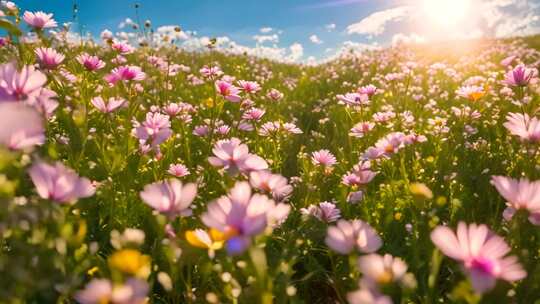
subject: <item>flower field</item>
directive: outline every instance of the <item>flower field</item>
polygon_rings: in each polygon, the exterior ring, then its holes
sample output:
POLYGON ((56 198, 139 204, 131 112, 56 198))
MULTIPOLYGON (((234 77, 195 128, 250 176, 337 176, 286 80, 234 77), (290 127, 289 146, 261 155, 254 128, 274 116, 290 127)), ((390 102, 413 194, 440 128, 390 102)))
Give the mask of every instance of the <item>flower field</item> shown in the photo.
MULTIPOLYGON (((540 53, 532 46, 539 38, 478 41, 472 49, 446 55, 444 46, 398 47, 348 54, 319 65, 289 64, 215 50, 211 40, 205 52, 188 52, 149 40, 139 46, 104 31, 99 41, 67 39, 68 30, 57 23, 49 13, 21 11, 9 3, 3 7, 0 25, 5 34, 0 40, 0 303, 9 303, 378 303, 540 303, 540 179, 539 78, 540 53)), ((150 23, 140 27, 143 34, 151 30, 150 23)))

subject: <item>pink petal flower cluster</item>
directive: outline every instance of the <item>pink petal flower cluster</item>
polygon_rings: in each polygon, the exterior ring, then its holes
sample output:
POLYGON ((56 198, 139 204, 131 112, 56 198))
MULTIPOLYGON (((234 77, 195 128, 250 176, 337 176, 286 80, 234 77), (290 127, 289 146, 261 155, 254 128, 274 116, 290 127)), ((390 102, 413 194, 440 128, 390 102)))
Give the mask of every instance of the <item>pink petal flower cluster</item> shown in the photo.
POLYGON ((287 179, 281 175, 277 174, 273 174, 267 170, 261 170, 257 171, 250 172, 250 183, 253 188, 266 192, 272 195, 273 199, 279 202, 287 200, 293 190, 293 186, 289 185, 287 179))
POLYGON ((362 94, 358 93, 354 92, 356 93, 348 93, 344 94, 344 95, 340 94, 336 96, 339 101, 338 103, 353 107, 361 106, 370 104, 369 103, 369 98, 367 94, 362 94))
POLYGON ((413 133, 407 135, 401 132, 392 132, 377 141, 374 146, 367 149, 364 154, 364 158, 367 159, 373 160, 381 158, 389 158, 403 148, 414 143, 424 142, 428 139, 424 136, 413 133))
POLYGON ((515 67, 511 70, 506 73, 504 82, 510 86, 516 86, 520 87, 527 86, 532 79, 538 76, 538 70, 534 68, 528 68, 521 64, 515 67))
POLYGON ((261 87, 257 82, 253 81, 240 80, 239 79, 238 84, 241 90, 248 94, 252 94, 256 93, 261 90, 261 87))
POLYGON ((36 69, 32 66, 24 66, 19 72, 15 63, 8 63, 0 66, 0 101, 28 101, 32 102, 40 93, 42 88, 47 81, 46 75, 36 69))
POLYGON ((34 146, 43 144, 45 141, 45 131, 42 118, 36 110, 26 105, 19 103, 0 103, 0 144, 14 150, 26 149, 34 146))
POLYGON ((36 188, 38 195, 44 199, 49 199, 59 203, 68 204, 73 203, 78 199, 92 196, 95 192, 95 188, 87 178, 79 177, 76 172, 57 161, 54 165, 52 165, 39 161, 32 165, 28 172, 36 188))
POLYGON ((84 53, 77 56, 76 59, 80 64, 84 66, 86 70, 91 71, 96 71, 101 69, 105 67, 106 63, 99 58, 100 57, 90 55, 86 53, 84 53))
POLYGON ((511 249, 506 243, 503 238, 490 231, 486 225, 482 225, 472 224, 468 225, 463 222, 459 222, 456 234, 450 228, 443 226, 439 226, 432 231, 431 235, 431 239, 436 246, 447 256, 460 262, 471 280, 472 286, 478 293, 483 293, 492 289, 495 285, 497 280, 500 279, 511 282, 520 280, 526 277, 527 273, 519 263, 517 257, 508 255, 511 249))
POLYGON ((176 177, 183 177, 189 175, 190 173, 189 169, 184 165, 182 164, 171 164, 168 169, 167 172, 172 175, 176 177))
POLYGON ((191 208, 189 208, 197 193, 197 185, 190 183, 184 185, 177 179, 172 178, 167 180, 154 183, 145 186, 143 191, 140 194, 141 199, 148 205, 154 209, 171 217, 182 216, 187 216, 192 214, 191 208))
POLYGON ((56 68, 64 61, 65 57, 66 56, 62 54, 51 48, 47 48, 42 47, 35 49, 35 53, 40 64, 42 68, 52 70, 56 68))
POLYGON ((220 80, 216 81, 215 84, 216 92, 224 98, 232 102, 240 102, 242 98, 239 94, 241 90, 237 87, 226 81, 220 80))
POLYGON ((41 11, 35 12, 35 13, 27 11, 25 11, 24 15, 23 13, 23 18, 26 23, 30 26, 37 30, 40 30, 46 28, 52 28, 57 26, 57 22, 52 18, 54 14, 47 14, 41 11))
POLYGON ((323 150, 316 151, 312 153, 312 157, 311 159, 313 164, 317 166, 330 167, 331 167, 337 163, 337 161, 335 157, 330 151, 326 149, 321 149, 323 150))
POLYGON ((528 114, 514 113, 509 113, 507 116, 507 121, 503 124, 506 129, 508 129, 511 134, 519 137, 523 140, 536 143, 540 141, 540 121, 535 117, 530 118, 528 114))
POLYGON ((242 144, 240 140, 236 138, 232 138, 230 139, 218 141, 212 149, 214 156, 209 157, 208 160, 212 166, 223 168, 231 175, 235 175, 239 172, 246 173, 253 171, 263 170, 268 168, 267 162, 262 158, 254 154, 249 153, 249 149, 246 144, 242 144))
POLYGON ((220 231, 229 237, 227 241, 227 251, 231 254, 239 254, 245 251, 251 243, 251 237, 262 233, 267 227, 273 223, 280 223, 286 219, 290 210, 290 205, 281 203, 277 204, 266 196, 259 194, 253 194, 250 185, 246 182, 237 182, 227 196, 223 196, 208 205, 207 211, 203 214, 201 219, 206 226, 216 229, 220 231))
POLYGON ((146 119, 142 123, 134 122, 134 127, 132 131, 133 135, 138 138, 142 151, 146 151, 151 147, 159 156, 160 152, 159 145, 168 139, 172 134, 171 126, 169 116, 156 112, 150 112, 146 114, 146 119))
POLYGON ((147 282, 136 278, 128 278, 124 284, 119 285, 115 285, 107 279, 93 279, 87 284, 83 290, 78 291, 75 295, 75 300, 81 304, 99 304, 103 303, 120 304, 143 304, 147 302, 147 295, 149 291, 149 287, 147 282))
POLYGON ((336 226, 328 227, 327 234, 325 241, 330 248, 335 251, 342 254, 349 254, 355 249, 356 249, 364 253, 372 253, 378 250, 382 245, 382 241, 375 230, 370 225, 363 221, 359 220, 348 221, 346 220, 339 220, 336 226))
POLYGON ((495 186, 497 190, 506 200, 507 207, 502 214, 506 221, 510 221, 518 210, 524 210, 528 212, 530 222, 535 225, 540 225, 540 181, 536 181, 532 182, 523 178, 518 180, 502 176, 493 176, 491 182, 495 186))
POLYGON ((319 203, 318 205, 311 205, 306 208, 299 209, 301 213, 306 216, 310 216, 314 217, 323 222, 328 223, 334 222, 338 220, 341 216, 341 211, 334 203, 326 202, 327 201, 319 203))
POLYGON ((111 85, 115 85, 119 81, 140 81, 146 79, 146 74, 142 71, 140 67, 136 66, 121 66, 113 69, 110 74, 106 75, 104 79, 111 85))
POLYGON ((97 109, 101 112, 106 113, 110 113, 114 111, 125 104, 125 99, 121 98, 110 97, 107 102, 100 96, 91 99, 91 104, 97 109))
POLYGON ((371 163, 368 161, 362 161, 353 167, 351 171, 344 175, 342 179, 342 183, 348 186, 359 186, 361 187, 366 185, 373 180, 373 179, 378 173, 371 171, 371 163))

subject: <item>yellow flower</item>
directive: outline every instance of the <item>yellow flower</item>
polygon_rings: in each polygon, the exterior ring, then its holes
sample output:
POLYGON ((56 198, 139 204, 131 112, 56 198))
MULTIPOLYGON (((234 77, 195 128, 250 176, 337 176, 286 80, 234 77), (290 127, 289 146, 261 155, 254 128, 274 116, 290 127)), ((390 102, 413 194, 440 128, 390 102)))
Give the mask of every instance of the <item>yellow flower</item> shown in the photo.
POLYGON ((189 230, 185 232, 185 237, 188 243, 195 247, 207 249, 210 257, 213 258, 215 250, 219 250, 223 247, 224 243, 227 239, 235 234, 233 230, 229 233, 224 233, 212 228, 208 232, 202 229, 189 230))
POLYGON ((114 254, 110 256, 108 261, 110 267, 120 271, 126 274, 134 275, 138 277, 145 278, 149 275, 150 271, 150 257, 142 254, 138 251, 133 249, 124 249, 114 253, 114 254))

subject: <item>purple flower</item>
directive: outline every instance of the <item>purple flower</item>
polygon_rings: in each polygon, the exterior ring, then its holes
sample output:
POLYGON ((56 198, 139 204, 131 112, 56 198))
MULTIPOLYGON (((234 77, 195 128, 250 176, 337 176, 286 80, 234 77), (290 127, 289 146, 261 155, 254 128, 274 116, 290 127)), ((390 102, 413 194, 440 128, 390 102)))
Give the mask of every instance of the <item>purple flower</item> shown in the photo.
POLYGON ((521 64, 516 66, 513 70, 508 71, 505 75, 505 83, 510 86, 527 86, 531 80, 538 75, 538 70, 533 68, 528 68, 521 64))
POLYGON ((536 181, 532 182, 527 179, 514 179, 502 176, 493 176, 491 182, 495 186, 497 190, 507 201, 507 208, 503 211, 503 216, 507 221, 511 220, 515 213, 519 210, 526 210, 529 214, 529 221, 535 225, 540 225, 540 181, 536 181))
POLYGON ((239 88, 238 88, 231 84, 227 82, 222 80, 218 80, 217 82, 216 80, 215 86, 217 93, 221 95, 224 98, 232 102, 240 102, 241 100, 241 96, 239 96, 240 91, 239 88))
POLYGON ((110 97, 106 103, 101 96, 91 98, 91 102, 94 107, 95 107, 100 111, 104 113, 109 113, 114 111, 118 108, 122 106, 125 102, 126 101, 122 98, 118 98, 110 97))
POLYGON ((303 215, 312 216, 324 222, 329 223, 337 221, 341 216, 341 212, 334 203, 327 202, 322 202, 317 205, 311 205, 306 208, 302 208, 300 211, 303 215))
POLYGON ((43 119, 35 109, 20 103, 0 103, 0 144, 14 150, 25 149, 37 145, 42 145, 45 141, 43 119))
POLYGON ((507 121, 503 124, 505 128, 509 130, 510 133, 519 137, 523 140, 531 142, 540 142, 540 121, 536 117, 530 118, 528 114, 514 113, 509 113, 507 116, 507 121))
POLYGON ((132 81, 130 80, 139 81, 146 79, 146 74, 142 71, 140 67, 134 66, 119 66, 121 67, 114 68, 111 73, 105 76, 105 80, 111 85, 115 85, 119 81, 132 81))
POLYGON ((56 162, 53 166, 39 161, 29 169, 29 174, 33 182, 40 197, 44 199, 49 199, 61 203, 73 203, 78 199, 92 196, 95 192, 95 188, 90 181, 86 178, 79 177, 76 172, 71 169, 66 167, 62 163, 56 162))
POLYGON ((184 185, 177 179, 172 178, 168 180, 157 182, 152 184, 146 185, 140 195, 143 201, 148 205, 159 212, 167 214, 172 217, 180 215, 181 216, 191 215, 191 209, 189 208, 197 193, 197 187, 195 184, 191 183, 184 185))
POLYGON ((464 269, 471 279, 472 286, 477 292, 482 293, 488 291, 494 287, 497 279, 501 279, 511 282, 523 279, 527 274, 518 261, 517 257, 513 256, 507 256, 511 249, 506 243, 503 238, 490 231, 486 225, 482 225, 472 224, 468 225, 463 222, 459 222, 457 230, 457 234, 448 227, 440 226, 434 229, 431 235, 431 239, 436 246, 447 256, 461 262, 464 269))
POLYGON ((183 177, 189 175, 190 173, 189 169, 184 165, 182 164, 171 164, 167 172, 172 175, 178 177, 183 177))
POLYGON ((287 179, 279 174, 273 174, 266 170, 258 170, 250 173, 250 183, 253 188, 267 192, 271 194, 276 201, 283 201, 287 199, 291 194, 293 190, 292 186, 288 184, 287 179))
POLYGON ((346 221, 348 220, 339 220, 336 226, 328 227, 327 234, 325 241, 330 248, 335 251, 342 254, 349 254, 355 248, 361 252, 366 253, 372 253, 378 250, 382 245, 382 241, 375 230, 368 224, 360 220, 346 221))

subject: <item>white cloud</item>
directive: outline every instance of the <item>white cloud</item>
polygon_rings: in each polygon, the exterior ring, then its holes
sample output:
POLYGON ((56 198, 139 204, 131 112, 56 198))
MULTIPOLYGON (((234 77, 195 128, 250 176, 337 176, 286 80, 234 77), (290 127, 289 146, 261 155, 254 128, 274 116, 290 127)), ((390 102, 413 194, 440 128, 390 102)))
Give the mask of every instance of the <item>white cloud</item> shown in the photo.
POLYGON ((325 29, 330 32, 336 29, 336 24, 333 23, 325 25, 325 29))
POLYGON ((270 27, 263 27, 262 29, 261 27, 259 31, 262 33, 268 33, 272 31, 274 29, 270 27))
POLYGON ((133 19, 127 18, 125 20, 121 22, 118 26, 119 29, 122 29, 126 27, 127 26, 132 26, 137 24, 131 20, 133 19))
POLYGON ((393 8, 376 12, 368 16, 357 23, 349 25, 347 29, 348 34, 362 34, 371 36, 375 36, 379 35, 383 33, 388 22, 401 20, 409 14, 410 10, 410 6, 400 6, 393 8))
POLYGON ((286 58, 289 60, 295 62, 299 60, 303 55, 303 46, 299 43, 293 43, 289 48, 290 52, 289 56, 286 58))
POLYGON ((392 40, 392 45, 407 44, 418 44, 425 43, 426 39, 423 37, 413 32, 413 33, 408 34, 400 33, 393 35, 392 40))
POLYGON ((252 37, 258 44, 262 44, 266 42, 274 43, 278 43, 279 41, 279 37, 277 34, 273 34, 271 35, 255 35, 252 37))
POLYGON ((309 37, 309 38, 312 43, 317 44, 322 44, 323 42, 324 41, 320 40, 318 36, 314 34, 309 37))

